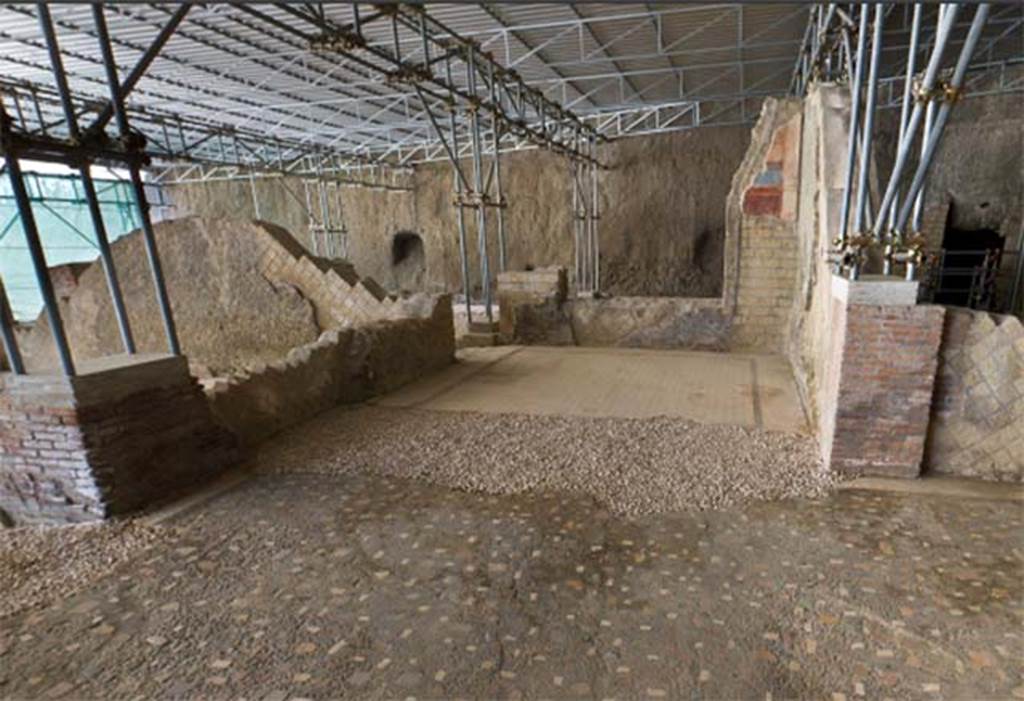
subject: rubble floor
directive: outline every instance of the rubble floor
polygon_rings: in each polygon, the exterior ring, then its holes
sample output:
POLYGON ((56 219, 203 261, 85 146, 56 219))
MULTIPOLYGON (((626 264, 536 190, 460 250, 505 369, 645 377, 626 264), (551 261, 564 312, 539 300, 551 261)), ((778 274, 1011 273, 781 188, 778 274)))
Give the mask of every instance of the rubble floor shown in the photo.
POLYGON ((408 698, 829 699, 1004 699, 1024 696, 1021 674, 1024 531, 1020 502, 844 490, 823 499, 765 502, 720 511, 627 518, 615 515, 584 495, 549 492, 488 496, 372 473, 328 474, 260 474, 172 519, 161 539, 76 595, 0 619, 0 698, 404 699, 408 698))

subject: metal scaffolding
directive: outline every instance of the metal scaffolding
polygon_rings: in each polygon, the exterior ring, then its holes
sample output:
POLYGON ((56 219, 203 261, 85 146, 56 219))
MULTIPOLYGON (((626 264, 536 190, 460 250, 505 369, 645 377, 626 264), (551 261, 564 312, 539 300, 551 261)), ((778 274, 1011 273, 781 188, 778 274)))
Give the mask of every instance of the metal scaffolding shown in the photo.
MULTIPOLYGON (((114 164, 128 170, 170 350, 179 348, 146 198, 145 185, 247 180, 260 215, 259 191, 265 181, 279 182, 309 214, 317 254, 343 255, 345 225, 339 207, 344 186, 408 190, 415 165, 440 160, 451 163, 463 292, 468 311, 474 294, 482 295, 489 321, 494 272, 506 269, 516 232, 509 230, 501 157, 509 152, 542 147, 569 159, 576 290, 584 295, 600 291, 599 150, 605 140, 727 124, 749 124, 765 96, 804 92, 813 80, 851 81, 858 107, 849 145, 849 184, 840 263, 857 270, 864 245, 892 245, 886 260, 914 265, 913 245, 928 168, 954 101, 973 83, 998 75, 988 92, 1022 92, 1020 40, 1024 9, 1009 4, 972 13, 949 3, 940 18, 934 5, 778 4, 593 5, 564 3, 463 5, 382 3, 69 3, 0 5, 0 147, 64 370, 75 370, 46 275, 46 260, 21 173, 22 158, 64 163, 79 172, 126 352, 135 347, 89 171, 90 163, 114 164), (873 203, 864 185, 876 110, 901 108, 901 135, 896 167, 880 203, 873 203), (961 52, 952 77, 940 71, 943 52, 961 52), (922 48, 938 61, 918 75, 922 48), (911 144, 924 144, 911 174, 911 144)), ((5 348, 14 342, 8 315, 0 313, 5 348)), ((6 352, 17 366, 16 348, 6 352)))
MULTIPOLYGON (((110 93, 109 103, 89 127, 82 130, 75 108, 53 22, 47 4, 40 3, 37 7, 40 31, 45 40, 66 131, 63 137, 30 131, 20 128, 8 114, 6 97, 0 101, 0 147, 46 314, 64 375, 75 375, 76 369, 51 281, 44 251, 21 165, 22 158, 61 163, 78 169, 86 202, 91 215, 100 256, 126 353, 133 354, 136 349, 108 240, 97 194, 90 172, 92 163, 116 164, 128 169, 144 242, 170 353, 176 355, 181 352, 152 226, 140 168, 147 163, 143 140, 131 130, 125 108, 125 98, 172 31, 162 31, 154 41, 153 48, 121 82, 114 59, 102 5, 92 5, 95 32, 110 93), (108 137, 104 128, 112 115, 116 123, 119 137, 108 137)), ((25 372, 12 327, 13 322, 5 296, 0 318, 6 354, 15 373, 25 372)), ((181 20, 172 17, 169 26, 181 20)))
MULTIPOLYGON (((877 3, 851 6, 849 13, 838 3, 813 8, 802 49, 795 67, 791 87, 798 94, 804 94, 811 82, 818 80, 850 80, 851 110, 844 188, 838 235, 828 256, 837 270, 856 280, 873 249, 881 251, 884 274, 892 274, 895 264, 903 265, 905 278, 914 279, 926 253, 920 229, 925 184, 937 147, 953 106, 963 95, 967 72, 991 14, 990 3, 977 4, 963 37, 954 38, 963 7, 955 3, 940 3, 934 16, 935 28, 926 45, 928 53, 923 72, 915 73, 921 41, 924 6, 919 2, 909 8, 909 42, 902 67, 903 75, 890 78, 890 106, 895 82, 902 81, 898 140, 893 165, 882 198, 874 213, 868 185, 875 117, 879 104, 880 68, 886 22, 892 20, 893 4, 877 3), (952 72, 942 70, 945 51, 960 46, 952 72), (915 142, 920 141, 920 152, 911 178, 907 181, 907 168, 915 142)), ((1005 32, 990 40, 985 52, 991 56, 993 46, 1007 36, 1005 32)), ((1013 29, 1020 26, 1020 19, 1014 19, 1013 29)))

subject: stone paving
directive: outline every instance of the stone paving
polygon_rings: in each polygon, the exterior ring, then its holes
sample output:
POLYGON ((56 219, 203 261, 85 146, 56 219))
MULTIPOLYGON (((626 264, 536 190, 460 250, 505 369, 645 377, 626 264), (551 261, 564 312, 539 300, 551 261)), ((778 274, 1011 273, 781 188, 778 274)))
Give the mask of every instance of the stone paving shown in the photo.
POLYGON ((74 597, 0 620, 0 698, 404 699, 408 698, 841 699, 1022 699, 1022 515, 1019 503, 842 491, 825 500, 763 503, 725 511, 628 519, 612 515, 584 497, 547 494, 487 497, 394 478, 355 474, 342 476, 259 475, 195 511, 180 514, 165 540, 74 597))

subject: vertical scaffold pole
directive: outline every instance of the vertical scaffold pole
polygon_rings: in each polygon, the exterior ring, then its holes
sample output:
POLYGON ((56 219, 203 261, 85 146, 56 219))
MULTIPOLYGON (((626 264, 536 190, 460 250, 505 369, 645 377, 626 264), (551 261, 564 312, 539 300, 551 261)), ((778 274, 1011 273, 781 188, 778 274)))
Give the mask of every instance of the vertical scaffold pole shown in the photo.
POLYGON ((862 5, 857 42, 857 50, 854 65, 854 74, 852 86, 850 120, 845 182, 840 218, 839 240, 841 244, 846 241, 848 233, 854 176, 855 159, 859 129, 860 107, 860 95, 863 82, 863 68, 867 34, 867 7, 862 5))
POLYGON ((467 63, 467 80, 472 101, 469 107, 470 113, 471 144, 478 240, 478 253, 480 261, 482 289, 485 307, 485 312, 488 322, 493 322, 492 299, 491 292, 485 204, 486 196, 483 178, 479 112, 479 101, 477 97, 477 80, 474 53, 468 50, 467 63))
MULTIPOLYGON (((882 2, 874 5, 874 19, 870 65, 866 95, 863 133, 860 148, 860 161, 858 173, 857 196, 857 204, 854 214, 854 232, 859 235, 864 229, 865 219, 868 197, 868 178, 870 164, 875 105, 877 97, 877 84, 884 18, 882 2)), ((866 17, 868 8, 864 7, 862 11, 866 17)))
MULTIPOLYGON (((940 30, 936 35, 934 45, 921 82, 919 97, 915 104, 902 139, 897 149, 897 153, 887 186, 879 208, 876 226, 880 226, 888 214, 889 208, 894 206, 895 193, 902 177, 923 112, 924 101, 931 92, 934 86, 943 54, 960 6, 953 4, 945 7, 941 20, 940 30)), ((903 230, 897 221, 894 225, 894 232, 901 236, 903 230)))
MULTIPOLYGON (((71 354, 49 272, 35 219, 32 211, 30 198, 23 181, 23 175, 17 155, 7 151, 5 155, 7 172, 32 263, 38 287, 44 302, 44 307, 64 374, 68 376, 75 376, 75 366, 71 354)), ((0 116, 4 124, 1 128, 8 129, 6 112, 0 116)))
MULTIPOLYGON (((149 211, 149 207, 138 162, 133 161, 129 165, 130 176, 143 235, 143 241, 145 246, 170 353, 174 355, 181 355, 181 350, 177 333, 149 211)), ((105 20, 103 6, 95 3, 92 7, 93 17, 111 98, 111 104, 121 137, 126 144, 133 139, 128 122, 118 80, 117 69, 105 20)))
MULTIPOLYGON (((911 97, 913 90, 913 83, 916 66, 916 57, 919 41, 922 6, 919 2, 914 4, 911 32, 901 109, 897 144, 902 142, 906 133, 909 121, 911 97)), ((889 208, 888 226, 890 230, 894 229, 896 210, 899 200, 899 190, 898 186, 893 199, 893 206, 889 208)), ((877 225, 881 230, 881 221, 877 225)))
MULTIPOLYGON (((924 149, 907 194, 907 198, 898 215, 896 225, 901 230, 906 224, 917 196, 923 187, 939 141, 941 137, 957 96, 962 88, 967 68, 988 17, 990 5, 984 2, 978 6, 966 39, 961 49, 952 79, 948 87, 948 94, 938 111, 933 128, 927 136, 924 149)), ((945 14, 952 14, 952 10, 948 7, 945 14)))
MULTIPOLYGON (((78 168, 88 209, 96 236, 96 242, 124 348, 126 353, 131 354, 135 353, 136 349, 105 226, 89 163, 85 161, 78 168)), ((40 26, 46 42, 53 74, 60 98, 68 133, 72 141, 77 141, 80 137, 79 127, 73 106, 57 38, 49 10, 45 3, 39 3, 37 7, 40 26)))
POLYGON ((596 136, 589 135, 589 154, 591 159, 589 163, 590 201, 591 215, 590 219, 591 235, 593 250, 593 290, 596 295, 600 290, 600 245, 598 225, 599 215, 597 156, 597 147, 596 136))
MULTIPOLYGON (((455 197, 456 216, 458 229, 458 238, 464 301, 467 319, 467 323, 472 323, 472 305, 469 266, 463 196, 464 197, 463 177, 459 163, 459 150, 455 95, 450 91, 448 104, 449 118, 450 146, 449 157, 452 162, 455 197)), ((445 57, 445 73, 448 84, 452 85, 451 57, 445 57)), ((424 102, 424 106, 428 111, 428 115, 432 115, 425 97, 421 92, 421 98, 424 102)), ((443 135, 440 125, 435 123, 439 138, 443 141, 443 135)))
MULTIPOLYGON (((497 208, 496 212, 498 244, 498 272, 505 272, 507 268, 507 246, 504 210, 505 202, 501 178, 500 145, 501 136, 499 119, 493 117, 492 133, 493 149, 493 162, 496 197, 495 205, 497 208)), ((494 75, 494 68, 492 64, 489 69, 490 73, 490 96, 492 104, 498 105, 497 85, 494 75)))

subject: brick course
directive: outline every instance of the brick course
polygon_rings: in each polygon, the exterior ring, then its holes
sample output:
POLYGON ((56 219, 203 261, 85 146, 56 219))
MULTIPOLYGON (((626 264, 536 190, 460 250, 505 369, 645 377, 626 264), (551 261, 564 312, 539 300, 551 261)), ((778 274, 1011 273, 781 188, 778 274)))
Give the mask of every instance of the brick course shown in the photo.
POLYGON ((935 306, 846 304, 845 300, 832 298, 832 329, 823 395, 820 437, 825 461, 830 468, 845 475, 870 475, 914 478, 920 474, 945 309, 935 306))
POLYGON ((74 379, 48 375, 2 376, 0 383, 0 519, 13 523, 67 523, 101 519, 111 515, 134 510, 215 473, 236 458, 234 437, 215 425, 198 384, 191 377, 184 357, 135 356, 129 364, 90 372, 88 363, 74 379))

